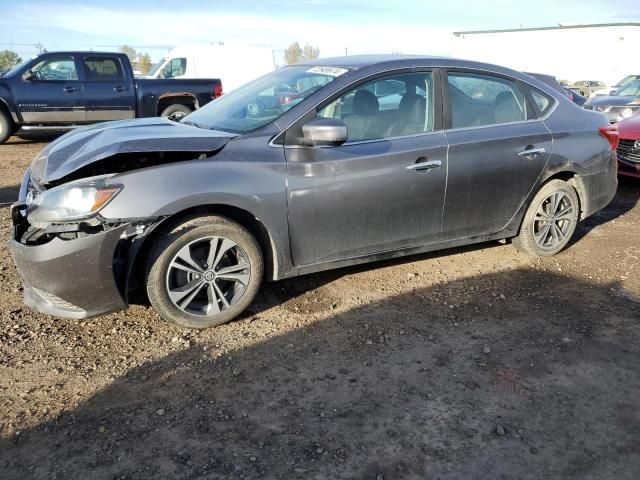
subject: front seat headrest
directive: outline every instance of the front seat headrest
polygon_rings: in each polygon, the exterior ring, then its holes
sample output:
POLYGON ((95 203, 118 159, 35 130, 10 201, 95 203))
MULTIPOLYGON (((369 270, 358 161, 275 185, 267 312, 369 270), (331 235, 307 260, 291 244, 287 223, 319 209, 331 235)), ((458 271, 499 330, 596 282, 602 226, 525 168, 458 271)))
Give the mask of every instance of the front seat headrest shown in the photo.
POLYGON ((502 92, 496 96, 494 106, 495 104, 495 110, 494 114, 496 122, 501 123, 516 121, 522 120, 522 111, 520 106, 514 96, 513 92, 502 92))
POLYGON ((379 110, 379 103, 377 98, 374 94, 367 90, 358 90, 355 94, 353 103, 353 107, 354 113, 358 115, 369 116, 376 115, 379 110))
POLYGON ((412 123, 419 124, 424 122, 426 110, 426 101, 424 97, 414 93, 406 93, 402 98, 399 104, 399 112, 407 123, 412 123))

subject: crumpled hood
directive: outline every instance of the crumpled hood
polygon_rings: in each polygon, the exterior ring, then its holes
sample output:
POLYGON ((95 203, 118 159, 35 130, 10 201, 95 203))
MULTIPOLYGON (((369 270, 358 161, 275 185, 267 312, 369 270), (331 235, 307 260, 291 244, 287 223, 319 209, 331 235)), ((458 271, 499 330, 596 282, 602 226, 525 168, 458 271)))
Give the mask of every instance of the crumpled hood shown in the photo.
POLYGON ((162 118, 143 118, 145 119, 128 120, 102 123, 80 128, 66 134, 48 145, 34 160, 31 167, 31 174, 36 182, 45 184, 58 180, 87 165, 117 154, 142 152, 175 152, 179 151, 203 153, 219 150, 235 135, 233 134, 203 129, 178 123, 162 118))
POLYGON ((594 107, 599 106, 621 106, 631 104, 639 99, 634 96, 619 96, 600 95, 592 97, 587 102, 594 107))

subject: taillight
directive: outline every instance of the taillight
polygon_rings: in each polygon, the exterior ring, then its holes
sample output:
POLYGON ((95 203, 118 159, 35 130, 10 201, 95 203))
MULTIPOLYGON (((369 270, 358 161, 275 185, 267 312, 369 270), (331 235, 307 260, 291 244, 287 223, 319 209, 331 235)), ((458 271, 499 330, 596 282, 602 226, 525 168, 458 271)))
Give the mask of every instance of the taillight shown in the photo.
POLYGON ((599 128, 599 132, 609 143, 611 147, 611 150, 617 150, 619 143, 619 132, 617 126, 606 126, 599 128))
POLYGON ((215 99, 221 97, 223 94, 223 88, 221 83, 219 83, 215 85, 212 93, 212 98, 215 99))

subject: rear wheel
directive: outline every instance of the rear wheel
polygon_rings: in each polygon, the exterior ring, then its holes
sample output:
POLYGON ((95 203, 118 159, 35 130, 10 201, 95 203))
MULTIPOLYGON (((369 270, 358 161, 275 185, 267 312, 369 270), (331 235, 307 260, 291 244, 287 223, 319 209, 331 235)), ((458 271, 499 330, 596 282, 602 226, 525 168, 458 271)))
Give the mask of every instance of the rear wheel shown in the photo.
POLYGON ((175 104, 164 108, 161 113, 160 117, 172 117, 176 119, 179 119, 193 112, 193 110, 188 106, 180 104, 175 104))
POLYGON ((233 319, 249 305, 258 291, 263 275, 263 260, 259 245, 251 234, 239 224, 220 216, 197 217, 178 225, 157 241, 152 250, 147 265, 146 285, 150 302, 162 317, 184 327, 199 329, 220 325, 233 319))
POLYGON ((5 143, 10 137, 13 134, 14 130, 13 122, 11 120, 4 112, 0 111, 0 144, 5 143))
POLYGON ((575 231, 579 216, 579 198, 574 188, 566 182, 559 180, 552 180, 541 188, 532 201, 525 215, 519 234, 513 242, 517 249, 528 253, 534 256, 551 256, 556 254, 566 247, 575 231))

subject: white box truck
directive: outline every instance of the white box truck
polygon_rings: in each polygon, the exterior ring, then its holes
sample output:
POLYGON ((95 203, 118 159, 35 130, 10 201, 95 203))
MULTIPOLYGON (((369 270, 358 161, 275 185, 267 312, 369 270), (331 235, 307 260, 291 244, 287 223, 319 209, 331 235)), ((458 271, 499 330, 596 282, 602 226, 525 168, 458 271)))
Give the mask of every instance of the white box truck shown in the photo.
POLYGON ((216 45, 187 45, 174 48, 156 65, 146 78, 187 78, 191 79, 204 78, 220 78, 225 92, 229 92, 242 85, 252 80, 272 71, 276 68, 273 51, 267 47, 216 45))

